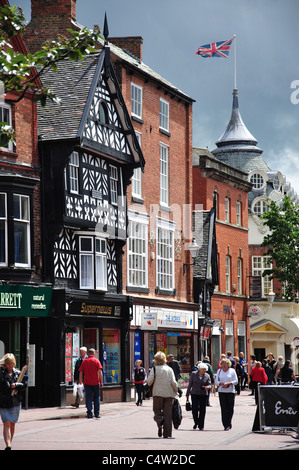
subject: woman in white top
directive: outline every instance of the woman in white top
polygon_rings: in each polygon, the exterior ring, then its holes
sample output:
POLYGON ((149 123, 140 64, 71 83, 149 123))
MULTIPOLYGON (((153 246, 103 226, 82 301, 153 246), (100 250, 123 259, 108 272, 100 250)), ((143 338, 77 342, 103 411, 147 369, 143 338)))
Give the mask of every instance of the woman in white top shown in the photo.
POLYGON ((221 361, 221 368, 217 372, 215 383, 218 386, 219 398, 221 410, 222 423, 224 427, 224 430, 229 430, 232 426, 232 419, 234 411, 235 391, 235 386, 239 382, 235 370, 231 366, 231 362, 228 358, 221 361))
POLYGON ((177 382, 176 382, 173 370, 166 364, 166 355, 162 352, 157 352, 154 361, 155 366, 151 370, 147 382, 149 386, 153 384, 153 403, 154 419, 158 426, 158 436, 162 438, 162 431, 164 439, 172 436, 172 409, 173 401, 178 390, 177 382))

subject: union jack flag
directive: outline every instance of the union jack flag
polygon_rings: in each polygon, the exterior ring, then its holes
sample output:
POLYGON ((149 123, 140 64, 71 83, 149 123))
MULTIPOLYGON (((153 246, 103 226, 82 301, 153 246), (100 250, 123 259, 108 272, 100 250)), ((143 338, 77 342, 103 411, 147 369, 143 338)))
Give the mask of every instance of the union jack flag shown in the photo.
POLYGON ((231 45, 234 38, 231 39, 227 41, 225 41, 214 42, 214 43, 204 45, 200 47, 199 48, 195 53, 205 58, 210 57, 222 57, 226 58, 228 57, 231 45))

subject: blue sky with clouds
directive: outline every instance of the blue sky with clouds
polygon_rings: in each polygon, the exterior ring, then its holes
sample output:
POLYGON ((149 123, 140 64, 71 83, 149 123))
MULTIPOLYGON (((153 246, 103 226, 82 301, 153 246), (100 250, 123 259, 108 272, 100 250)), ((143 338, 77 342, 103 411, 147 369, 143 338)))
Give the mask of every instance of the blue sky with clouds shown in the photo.
MULTIPOLYGON (((102 28, 106 11, 108 19, 110 36, 142 36, 144 40, 143 47, 143 62, 197 101, 193 104, 193 146, 206 147, 213 151, 215 143, 224 131, 230 118, 234 83, 234 42, 228 59, 205 59, 195 54, 199 46, 212 42, 231 39, 236 34, 236 71, 240 110, 244 123, 257 140, 259 147, 263 149, 263 157, 272 170, 281 170, 299 195, 299 56, 298 52, 299 38, 299 0, 161 0, 77 0, 77 22, 89 28, 96 24, 102 28)), ((30 20, 31 0, 17 0, 10 5, 17 4, 23 8, 26 18, 30 20)))

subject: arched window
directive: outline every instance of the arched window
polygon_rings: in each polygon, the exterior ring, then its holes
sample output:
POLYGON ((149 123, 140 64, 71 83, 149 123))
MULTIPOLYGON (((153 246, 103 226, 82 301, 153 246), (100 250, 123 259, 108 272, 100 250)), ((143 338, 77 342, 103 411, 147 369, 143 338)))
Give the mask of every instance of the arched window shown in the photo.
POLYGON ((108 124, 109 122, 109 118, 108 111, 107 107, 105 103, 101 101, 99 105, 99 119, 101 124, 108 124))

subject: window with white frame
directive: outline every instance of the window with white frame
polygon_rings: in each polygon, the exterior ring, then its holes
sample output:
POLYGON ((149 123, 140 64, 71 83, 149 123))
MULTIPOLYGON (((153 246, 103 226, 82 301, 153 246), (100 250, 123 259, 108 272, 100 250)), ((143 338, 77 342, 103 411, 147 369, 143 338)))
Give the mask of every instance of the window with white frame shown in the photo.
POLYGON ((131 83, 131 111, 132 115, 142 119, 142 96, 143 88, 133 83, 131 83))
POLYGON ((255 201, 254 201, 252 206, 252 210, 255 215, 260 216, 263 214, 268 211, 268 205, 266 200, 264 199, 259 199, 255 201))
POLYGON ((157 234, 157 285, 160 289, 172 291, 174 288, 174 227, 168 224, 164 225, 163 222, 159 224, 158 223, 157 234))
POLYGON ((79 156, 78 152, 73 152, 70 157, 69 166, 69 178, 70 192, 78 194, 79 192, 79 156))
POLYGON ((160 99, 160 106, 159 121, 159 125, 160 129, 162 129, 168 132, 169 130, 169 103, 165 100, 161 98, 160 99))
POLYGON ((242 224, 242 206, 241 201, 237 201, 236 206, 237 219, 236 221, 238 226, 241 226, 242 224))
POLYGON ((79 238, 79 260, 80 274, 79 278, 80 288, 84 289, 107 290, 107 253, 106 240, 97 237, 81 236, 79 238))
POLYGON ((15 264, 16 266, 29 267, 30 265, 30 204, 29 206, 30 201, 28 196, 13 194, 14 218, 14 234, 15 264))
POLYGON ((225 259, 226 275, 226 292, 229 293, 231 292, 231 258, 228 254, 225 259))
MULTIPOLYGON (((0 103, 0 122, 6 123, 10 128, 12 126, 12 122, 11 109, 10 105, 9 105, 5 103, 0 103)), ((7 144, 2 147, 3 149, 11 151, 13 150, 13 144, 10 140, 7 144)))
POLYGON ((134 216, 129 214, 129 235, 127 243, 128 273, 127 279, 128 281, 128 286, 146 288, 148 284, 148 277, 147 273, 148 267, 148 218, 145 216, 134 216))
POLYGON ((241 295, 242 295, 242 291, 243 277, 243 262, 242 258, 238 258, 237 263, 237 272, 238 290, 238 294, 241 295))
POLYGON ((259 173, 255 173, 250 177, 250 181, 253 185, 253 189, 259 189, 263 188, 263 187, 265 183, 264 177, 259 173))
POLYGON ((253 276, 260 276, 261 278, 262 290, 262 297, 266 297, 266 296, 269 292, 273 290, 273 282, 270 278, 270 276, 264 276, 263 278, 263 273, 265 269, 270 269, 272 268, 272 264, 270 261, 270 257, 266 256, 253 256, 252 259, 252 272, 253 276))
POLYGON ((111 203, 113 204, 117 204, 118 192, 118 172, 117 167, 110 165, 110 185, 111 203))
POLYGON ((227 197, 225 197, 225 220, 226 222, 230 222, 230 199, 227 197))
MULTIPOLYGON (((138 198, 142 198, 142 172, 140 167, 134 169, 134 173, 132 177, 132 196, 134 196, 138 198)), ((136 131, 136 136, 140 146, 141 148, 141 134, 137 132, 136 131)))
POLYGON ((165 144, 160 143, 160 204, 168 206, 169 204, 169 150, 168 146, 164 145, 165 144))

